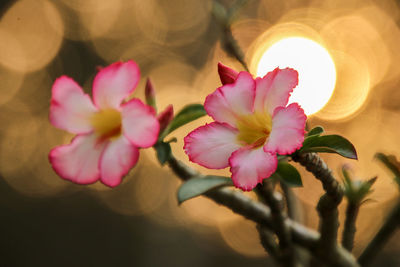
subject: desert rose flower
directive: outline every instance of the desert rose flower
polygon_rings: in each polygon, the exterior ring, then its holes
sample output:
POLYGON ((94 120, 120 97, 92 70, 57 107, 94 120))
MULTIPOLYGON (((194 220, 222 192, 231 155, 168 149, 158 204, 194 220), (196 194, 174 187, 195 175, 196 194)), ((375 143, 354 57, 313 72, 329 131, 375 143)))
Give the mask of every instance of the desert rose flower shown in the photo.
POLYGON ((248 72, 237 72, 219 63, 219 70, 221 81, 224 85, 211 94, 207 96, 204 105, 206 112, 216 121, 198 128, 185 137, 184 149, 190 160, 210 169, 221 169, 229 166, 232 174, 232 179, 235 186, 246 191, 251 190, 264 179, 270 177, 275 171, 277 167, 277 153, 282 155, 291 154, 302 146, 304 139, 306 116, 303 110, 296 102, 287 106, 289 96, 298 83, 298 72, 290 68, 282 69, 277 68, 263 77, 254 79, 248 72))
POLYGON ((115 63, 100 70, 94 78, 92 92, 93 102, 75 81, 65 75, 57 79, 52 88, 52 95, 49 118, 51 123, 56 127, 77 135, 73 139, 70 144, 56 147, 49 154, 49 160, 56 173, 63 178, 79 184, 90 184, 99 180, 107 186, 114 187, 120 184, 123 176, 136 164, 139 156, 139 148, 151 147, 157 141, 159 130, 159 124, 153 109, 135 98, 124 103, 124 101, 134 90, 137 85, 140 75, 137 65, 132 61, 115 63))

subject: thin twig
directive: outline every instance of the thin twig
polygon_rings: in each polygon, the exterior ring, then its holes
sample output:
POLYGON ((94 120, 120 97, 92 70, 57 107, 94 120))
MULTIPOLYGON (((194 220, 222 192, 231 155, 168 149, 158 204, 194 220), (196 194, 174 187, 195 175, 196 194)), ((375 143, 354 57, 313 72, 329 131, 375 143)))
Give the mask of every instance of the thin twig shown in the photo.
POLYGON ((360 256, 358 260, 362 266, 366 266, 371 263, 373 258, 378 254, 393 234, 398 228, 400 221, 400 204, 399 202, 392 211, 388 217, 385 222, 375 236, 365 249, 360 256))
POLYGON ((287 210, 289 218, 293 219, 292 220, 300 222, 302 218, 301 209, 297 198, 292 189, 282 182, 280 182, 280 186, 282 190, 285 197, 287 210))
POLYGON ((343 233, 342 238, 342 246, 351 252, 353 248, 354 244, 354 239, 356 231, 356 221, 358 214, 360 206, 359 204, 354 204, 356 203, 349 202, 346 209, 346 216, 345 220, 343 233))

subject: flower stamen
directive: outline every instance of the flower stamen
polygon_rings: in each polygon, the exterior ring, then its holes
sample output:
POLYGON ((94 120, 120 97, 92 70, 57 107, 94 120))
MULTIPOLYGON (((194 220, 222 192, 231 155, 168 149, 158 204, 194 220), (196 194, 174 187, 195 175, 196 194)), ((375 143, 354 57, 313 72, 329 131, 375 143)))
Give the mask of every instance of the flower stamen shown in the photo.
POLYGON ((255 113, 239 117, 237 121, 237 128, 239 131, 237 138, 238 142, 242 145, 249 145, 255 148, 257 148, 264 145, 271 131, 272 127, 272 123, 271 116, 266 113, 259 113, 255 113))
POLYGON ((113 139, 121 135, 121 128, 122 122, 121 113, 114 109, 106 109, 100 111, 96 113, 92 116, 91 121, 95 133, 101 140, 108 139, 113 139))

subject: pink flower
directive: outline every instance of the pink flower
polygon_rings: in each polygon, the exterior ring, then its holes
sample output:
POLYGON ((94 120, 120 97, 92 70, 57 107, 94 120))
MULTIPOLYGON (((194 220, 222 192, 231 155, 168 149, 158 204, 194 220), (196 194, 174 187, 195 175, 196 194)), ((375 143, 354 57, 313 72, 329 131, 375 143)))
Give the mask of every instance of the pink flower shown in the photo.
POLYGON ((123 176, 136 164, 139 156, 139 148, 151 147, 157 141, 159 130, 159 124, 152 108, 144 104, 138 99, 134 99, 124 102, 125 98, 133 92, 138 82, 140 75, 137 65, 132 61, 118 62, 100 70, 93 81, 93 102, 75 81, 65 75, 57 79, 52 88, 52 95, 49 118, 51 123, 56 127, 78 135, 73 138, 70 144, 56 147, 49 154, 49 159, 56 173, 65 179, 80 184, 90 184, 99 180, 107 186, 114 187, 120 184, 123 176))
POLYGON ((204 106, 207 112, 215 121, 198 128, 185 137, 184 149, 190 160, 210 169, 221 169, 229 166, 235 186, 246 191, 251 190, 264 179, 270 177, 275 171, 277 167, 277 153, 283 155, 292 153, 301 147, 304 139, 306 116, 303 110, 296 102, 287 106, 289 96, 298 83, 298 72, 290 68, 282 69, 277 68, 263 77, 254 80, 250 74, 245 71, 238 73, 219 63, 219 71, 221 80, 224 85, 211 94, 207 96, 204 106))

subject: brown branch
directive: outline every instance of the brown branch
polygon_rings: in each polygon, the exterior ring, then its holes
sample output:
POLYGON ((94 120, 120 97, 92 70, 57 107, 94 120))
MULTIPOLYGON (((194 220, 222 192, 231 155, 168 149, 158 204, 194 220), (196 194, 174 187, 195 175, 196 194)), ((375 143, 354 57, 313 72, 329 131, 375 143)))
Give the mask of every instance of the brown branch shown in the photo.
POLYGON ((291 239, 291 235, 289 227, 285 223, 286 215, 283 210, 282 195, 274 191, 274 185, 272 181, 268 180, 264 180, 263 184, 257 186, 256 189, 258 193, 266 204, 270 207, 273 223, 276 230, 276 234, 279 240, 280 256, 282 266, 297 266, 293 244, 291 239))
POLYGON ((320 218, 319 229, 321 236, 318 248, 320 254, 324 255, 325 260, 333 260, 338 249, 337 238, 339 225, 338 214, 338 206, 343 198, 343 190, 335 178, 333 177, 332 172, 321 158, 315 153, 306 153, 302 154, 296 154, 292 156, 293 160, 300 163, 302 165, 318 179, 322 184, 323 188, 326 192, 320 199, 317 206, 317 210, 320 218))
POLYGON ((280 254, 278 246, 273 233, 266 227, 259 224, 258 223, 257 228, 257 229, 259 233, 260 239, 262 245, 266 251, 275 261, 275 262, 279 264, 280 260, 280 258, 279 254, 280 254))
POLYGON ((360 204, 357 204, 349 202, 346 209, 346 215, 342 237, 342 246, 351 252, 353 248, 354 244, 354 240, 356 231, 356 220, 359 212, 360 204))
MULTIPOLYGON (((204 195, 218 203, 225 206, 240 215, 261 225, 266 227, 272 231, 276 231, 276 230, 272 222, 271 210, 265 205, 259 202, 253 200, 238 191, 224 187, 209 192, 204 195)), ((324 253, 320 253, 318 247, 320 236, 317 232, 307 228, 300 224, 289 219, 286 219, 284 223, 288 225, 293 242, 308 249, 316 257, 330 266, 337 266, 352 267, 359 266, 351 254, 341 247, 337 247, 331 252, 333 256, 326 259, 324 253)), ((177 176, 183 180, 187 180, 191 178, 203 176, 176 159, 171 155, 168 161, 168 165, 177 176)))

